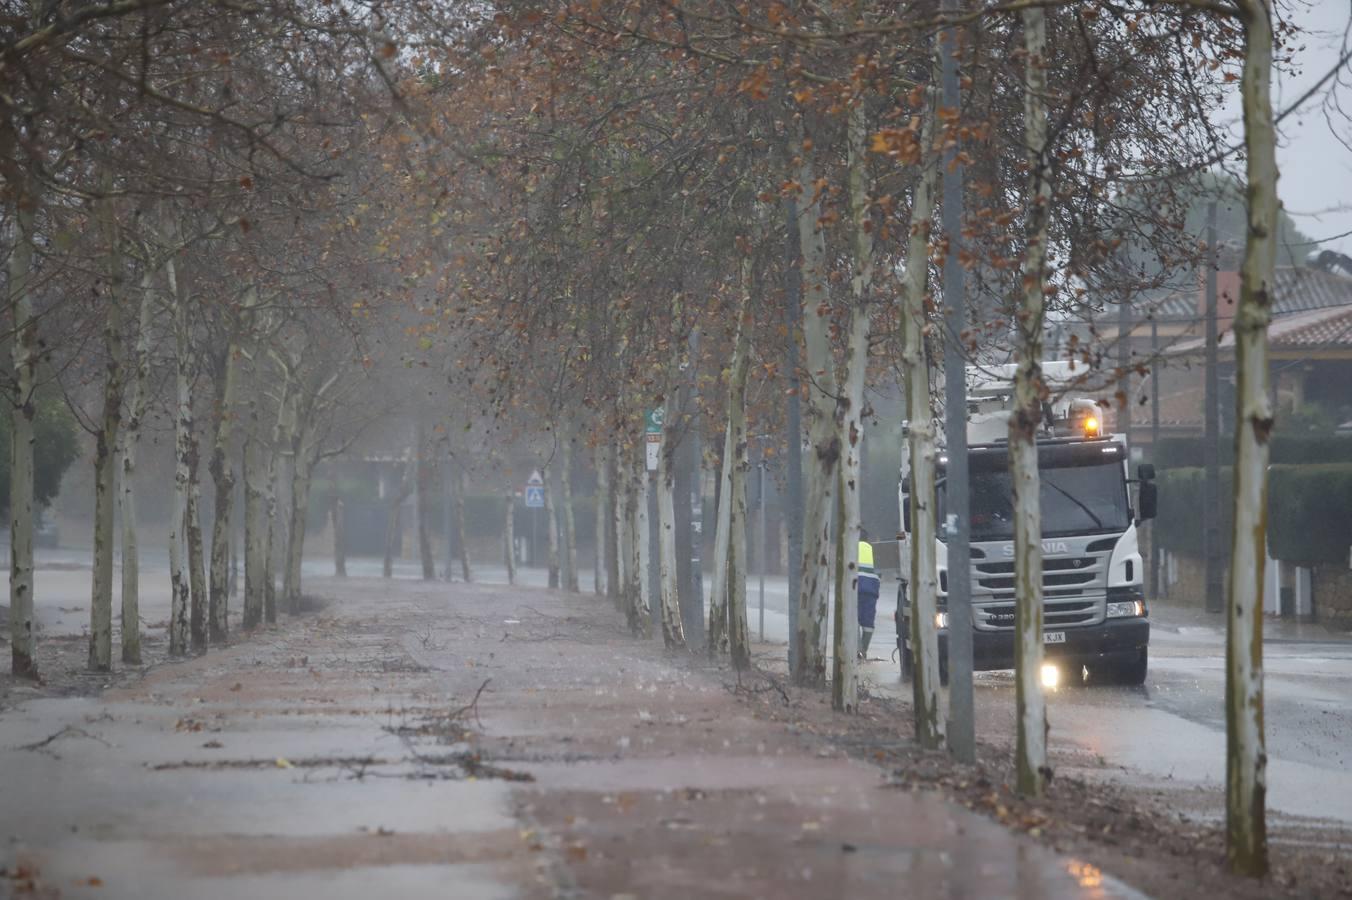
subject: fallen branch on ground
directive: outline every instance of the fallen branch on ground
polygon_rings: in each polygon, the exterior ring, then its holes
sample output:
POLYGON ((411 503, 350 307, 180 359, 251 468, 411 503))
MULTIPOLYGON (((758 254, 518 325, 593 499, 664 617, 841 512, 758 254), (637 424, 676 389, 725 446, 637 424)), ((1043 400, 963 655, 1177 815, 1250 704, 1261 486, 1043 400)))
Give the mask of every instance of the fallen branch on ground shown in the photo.
POLYGON ((468 705, 462 707, 450 714, 449 719, 454 720, 460 718, 465 712, 473 712, 476 723, 482 725, 477 708, 478 701, 492 679, 487 677, 482 683, 476 691, 472 700, 468 705))
POLYGON ((113 747, 107 741, 80 728, 73 726, 66 726, 44 739, 33 743, 19 746, 14 749, 26 751, 45 751, 47 747, 60 738, 68 736, 83 737, 100 743, 107 747, 113 747))

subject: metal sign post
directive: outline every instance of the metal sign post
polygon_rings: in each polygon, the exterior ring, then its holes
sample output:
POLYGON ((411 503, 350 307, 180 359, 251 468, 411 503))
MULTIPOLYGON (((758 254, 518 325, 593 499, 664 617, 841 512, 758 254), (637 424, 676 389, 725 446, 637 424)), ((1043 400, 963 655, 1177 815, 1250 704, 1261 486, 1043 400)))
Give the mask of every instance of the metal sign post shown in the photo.
POLYGON ((527 480, 523 492, 525 505, 531 512, 530 565, 538 564, 538 552, 537 537, 539 510, 545 506, 544 483, 541 473, 536 469, 527 480))
POLYGON ((1207 211, 1207 254, 1205 308, 1205 342, 1203 478, 1203 553, 1205 565, 1205 607, 1208 612, 1221 613, 1225 608, 1224 583, 1224 564, 1220 523, 1219 440, 1220 427, 1218 357, 1218 302, 1217 207, 1214 200, 1209 203, 1207 211))
POLYGON ((448 582, 453 581, 453 565, 455 548, 453 534, 452 468, 454 464, 453 458, 449 457, 443 474, 443 523, 445 554, 444 580, 448 582))
POLYGON ((759 498, 758 525, 760 532, 759 598, 759 640, 763 643, 765 639, 765 586, 766 568, 768 561, 768 541, 766 527, 766 470, 767 464, 764 458, 762 449, 762 458, 759 462, 759 498))
POLYGON ((659 407, 649 410, 645 415, 645 467, 648 472, 655 472, 658 468, 663 433, 664 419, 664 409, 659 407))
MULTIPOLYGON (((944 351, 948 521, 947 525, 948 559, 949 669, 950 675, 948 744, 954 756, 962 762, 975 762, 972 613, 970 602, 969 494, 967 440, 966 360, 962 338, 966 323, 965 272, 960 258, 963 210, 963 171, 957 160, 957 147, 950 143, 944 153, 941 219, 948 246, 943 269, 944 314, 946 321, 944 351)), ((961 109, 961 92, 956 58, 958 30, 950 25, 941 34, 941 72, 942 106, 953 115, 961 109)), ((959 0, 943 0, 943 11, 956 12, 959 0)))
POLYGON ((664 421, 664 408, 658 407, 647 411, 645 415, 645 466, 649 485, 646 493, 648 508, 649 562, 647 576, 649 586, 651 615, 654 633, 660 634, 661 618, 660 585, 659 573, 660 567, 660 551, 657 492, 654 488, 656 481, 652 474, 658 470, 662 444, 664 421))

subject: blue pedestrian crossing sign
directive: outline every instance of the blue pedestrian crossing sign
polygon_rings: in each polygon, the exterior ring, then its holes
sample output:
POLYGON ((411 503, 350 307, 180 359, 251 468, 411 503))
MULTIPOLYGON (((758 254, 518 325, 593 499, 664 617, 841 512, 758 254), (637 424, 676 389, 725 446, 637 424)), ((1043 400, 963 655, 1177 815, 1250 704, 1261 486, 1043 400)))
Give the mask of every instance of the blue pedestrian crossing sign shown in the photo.
POLYGON ((538 471, 533 471, 526 483, 524 489, 524 500, 527 508, 543 508, 545 504, 544 485, 543 479, 538 471))

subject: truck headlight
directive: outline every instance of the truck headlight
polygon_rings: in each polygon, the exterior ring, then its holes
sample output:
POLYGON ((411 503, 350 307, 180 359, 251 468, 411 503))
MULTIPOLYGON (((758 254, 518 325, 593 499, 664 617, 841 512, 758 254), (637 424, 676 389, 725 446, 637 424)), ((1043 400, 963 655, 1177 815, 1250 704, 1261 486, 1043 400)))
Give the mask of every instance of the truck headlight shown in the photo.
POLYGON ((1107 618, 1138 617, 1144 615, 1145 611, 1144 601, 1138 600, 1120 602, 1107 602, 1106 613, 1107 618))
POLYGON ((948 628, 948 616, 947 612, 941 611, 936 613, 935 618, 935 625, 936 629, 941 630, 948 628))

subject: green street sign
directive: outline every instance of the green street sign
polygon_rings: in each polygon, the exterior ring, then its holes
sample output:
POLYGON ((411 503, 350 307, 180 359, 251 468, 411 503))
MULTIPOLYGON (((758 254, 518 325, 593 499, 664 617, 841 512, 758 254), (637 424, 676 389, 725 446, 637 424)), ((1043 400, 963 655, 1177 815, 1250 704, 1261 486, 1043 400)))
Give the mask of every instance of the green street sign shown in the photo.
POLYGON ((645 432, 649 434, 659 434, 662 432, 664 423, 664 410, 661 406, 647 411, 645 415, 645 432))

